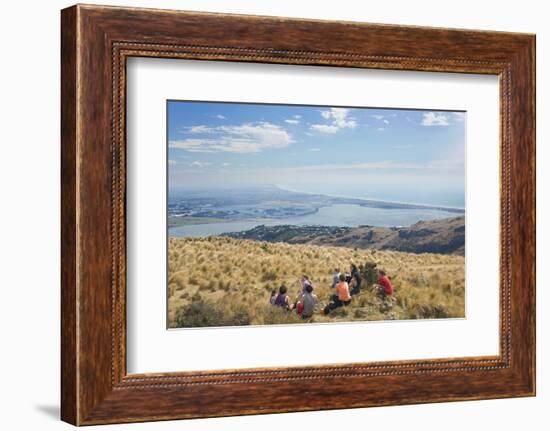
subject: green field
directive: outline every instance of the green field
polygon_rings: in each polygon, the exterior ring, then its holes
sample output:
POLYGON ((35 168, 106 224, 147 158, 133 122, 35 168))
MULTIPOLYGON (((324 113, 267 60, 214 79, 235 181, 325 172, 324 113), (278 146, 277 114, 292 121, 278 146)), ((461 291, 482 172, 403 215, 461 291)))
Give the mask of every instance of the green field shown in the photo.
POLYGON ((198 217, 187 216, 183 217, 168 217, 168 226, 169 228, 182 226, 202 224, 206 224, 228 222, 232 220, 222 218, 204 217, 198 217))

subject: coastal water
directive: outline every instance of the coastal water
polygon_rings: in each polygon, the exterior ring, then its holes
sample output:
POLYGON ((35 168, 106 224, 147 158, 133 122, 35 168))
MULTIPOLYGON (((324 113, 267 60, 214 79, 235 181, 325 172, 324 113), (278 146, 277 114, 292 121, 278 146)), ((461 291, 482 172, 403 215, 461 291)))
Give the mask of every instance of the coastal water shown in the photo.
POLYGON ((460 216, 459 213, 430 209, 389 209, 366 207, 349 204, 339 204, 321 208, 315 213, 302 216, 277 219, 265 219, 189 225, 169 228, 169 236, 183 237, 187 236, 196 237, 215 235, 230 232, 238 232, 248 230, 262 224, 267 226, 280 225, 311 225, 356 227, 362 225, 368 225, 386 227, 407 226, 422 220, 430 220, 460 216))
POLYGON ((378 185, 375 187, 365 187, 361 185, 347 184, 313 184, 300 184, 299 188, 292 185, 278 184, 277 187, 284 190, 297 192, 319 194, 343 197, 350 197, 362 199, 419 204, 460 208, 464 208, 466 194, 461 186, 455 190, 437 190, 439 184, 434 184, 430 187, 427 185, 421 189, 413 188, 412 185, 402 184, 390 186, 388 185, 378 185))

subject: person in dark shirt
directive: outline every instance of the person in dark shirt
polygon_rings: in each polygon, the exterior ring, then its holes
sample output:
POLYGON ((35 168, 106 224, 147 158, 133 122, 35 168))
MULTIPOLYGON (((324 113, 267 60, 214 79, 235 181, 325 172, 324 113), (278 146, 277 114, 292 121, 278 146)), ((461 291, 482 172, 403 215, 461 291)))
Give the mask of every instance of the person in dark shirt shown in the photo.
POLYGON ((352 263, 350 268, 351 272, 350 289, 350 293, 352 296, 357 294, 360 292, 361 288, 362 279, 361 278, 361 274, 358 268, 355 264, 352 263))
POLYGON ((282 307, 284 309, 288 310, 292 309, 290 302, 289 297, 287 294, 287 288, 285 285, 281 285, 279 289, 279 293, 276 297, 273 303, 276 306, 282 307))

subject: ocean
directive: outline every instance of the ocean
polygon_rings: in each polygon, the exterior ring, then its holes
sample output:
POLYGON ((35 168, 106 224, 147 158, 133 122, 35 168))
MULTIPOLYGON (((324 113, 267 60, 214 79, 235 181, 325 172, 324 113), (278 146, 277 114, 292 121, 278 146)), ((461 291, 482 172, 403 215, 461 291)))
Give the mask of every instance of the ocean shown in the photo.
POLYGON ((458 208, 465 208, 465 194, 464 190, 438 190, 436 183, 427 188, 410 188, 405 184, 398 187, 394 186, 363 187, 353 184, 330 184, 324 183, 321 185, 306 183, 296 187, 291 185, 277 184, 277 187, 286 190, 296 192, 327 195, 339 197, 355 198, 380 201, 439 206, 458 208))

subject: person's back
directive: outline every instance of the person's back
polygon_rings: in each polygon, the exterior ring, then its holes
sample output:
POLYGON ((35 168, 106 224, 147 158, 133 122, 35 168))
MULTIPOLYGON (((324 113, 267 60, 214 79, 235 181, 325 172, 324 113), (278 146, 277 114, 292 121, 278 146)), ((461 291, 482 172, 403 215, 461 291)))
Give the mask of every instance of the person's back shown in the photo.
POLYGON ((285 308, 289 308, 289 298, 287 294, 287 290, 286 286, 282 285, 279 289, 279 293, 275 299, 274 304, 275 306, 279 306, 285 308))
POLYGON ((356 281, 356 285, 359 287, 361 286, 362 280, 361 275, 359 271, 357 271, 353 276, 353 277, 356 281))
POLYGON ((325 306, 323 312, 326 316, 333 310, 339 307, 345 306, 349 305, 351 301, 351 297, 348 284, 346 280, 346 275, 340 273, 339 282, 336 286, 336 294, 331 295, 331 303, 325 306))
POLYGON ((335 269, 333 276, 332 284, 332 288, 335 288, 339 282, 340 274, 340 273, 339 269, 335 269))
POLYGON ((317 296, 312 293, 313 288, 308 287, 303 295, 301 300, 302 306, 302 312, 301 314, 303 318, 307 318, 311 317, 314 313, 315 306, 318 300, 317 296))
POLYGON ((313 288, 313 283, 312 285, 311 281, 308 276, 304 275, 303 275, 301 280, 302 286, 301 292, 302 294, 305 293, 309 285, 310 286, 313 288))
POLYGON ((351 298, 348 283, 345 281, 340 281, 336 287, 337 294, 340 301, 345 302, 350 301, 351 298))
POLYGON ((288 295, 284 294, 278 294, 276 298, 275 297, 274 305, 283 307, 287 307, 288 305, 288 295))
POLYGON ((388 276, 384 274, 380 274, 379 276, 378 283, 383 289, 384 294, 388 295, 392 295, 393 293, 393 287, 391 282, 388 276))
POLYGON ((360 286, 361 284, 361 273, 359 269, 356 265, 352 264, 351 269, 351 277, 356 280, 356 284, 360 286))

